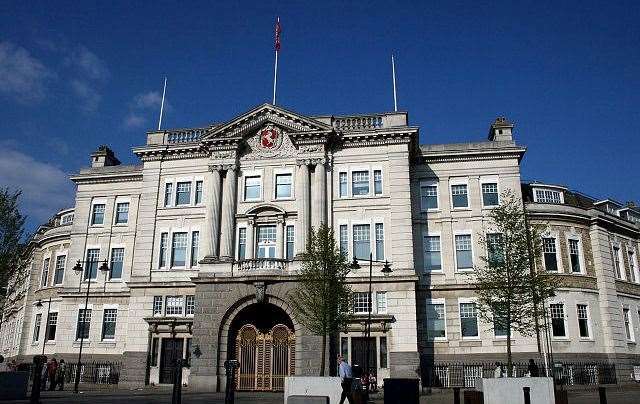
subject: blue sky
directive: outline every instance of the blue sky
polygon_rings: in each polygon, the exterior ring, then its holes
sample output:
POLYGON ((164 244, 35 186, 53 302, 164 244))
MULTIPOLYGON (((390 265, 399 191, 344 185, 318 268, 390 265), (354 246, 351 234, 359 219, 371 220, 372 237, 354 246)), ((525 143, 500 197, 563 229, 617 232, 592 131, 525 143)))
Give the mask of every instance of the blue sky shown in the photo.
POLYGON ((640 201, 639 153, 640 137, 640 2, 542 2, 371 1, 265 2, 146 2, 8 1, 0 15, 0 166, 0 185, 24 187, 24 206, 32 226, 73 201, 73 186, 64 177, 88 164, 88 154, 101 144, 109 144, 124 163, 136 162, 130 148, 144 143, 145 131, 156 126, 163 75, 169 76, 165 127, 196 126, 229 119, 271 98, 274 18, 279 14, 283 26, 278 98, 280 106, 305 114, 341 114, 390 111, 393 107, 390 54, 396 53, 399 109, 409 111, 410 123, 420 126, 423 144, 485 140, 489 123, 501 114, 516 122, 516 140, 529 148, 522 165, 522 178, 564 184, 594 196, 640 201))

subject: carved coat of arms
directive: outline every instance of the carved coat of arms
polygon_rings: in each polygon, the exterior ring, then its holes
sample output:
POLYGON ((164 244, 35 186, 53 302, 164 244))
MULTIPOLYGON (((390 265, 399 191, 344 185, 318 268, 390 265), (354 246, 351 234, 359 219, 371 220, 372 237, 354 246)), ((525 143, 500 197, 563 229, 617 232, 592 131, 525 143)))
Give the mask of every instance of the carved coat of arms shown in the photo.
POLYGON ((282 135, 277 127, 269 125, 259 131, 259 144, 263 149, 272 150, 277 149, 282 143, 282 135))

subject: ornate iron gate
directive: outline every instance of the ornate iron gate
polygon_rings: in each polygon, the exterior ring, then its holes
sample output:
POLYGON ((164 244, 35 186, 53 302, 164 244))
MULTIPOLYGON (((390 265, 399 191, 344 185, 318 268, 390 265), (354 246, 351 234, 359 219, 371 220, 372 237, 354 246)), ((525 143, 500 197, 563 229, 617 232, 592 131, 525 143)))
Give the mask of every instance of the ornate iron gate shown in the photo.
POLYGON ((284 378, 295 374, 295 335, 287 326, 280 324, 276 325, 268 333, 261 333, 254 325, 246 324, 240 328, 236 341, 236 356, 240 363, 236 380, 237 380, 237 390, 280 391, 284 390, 284 378))

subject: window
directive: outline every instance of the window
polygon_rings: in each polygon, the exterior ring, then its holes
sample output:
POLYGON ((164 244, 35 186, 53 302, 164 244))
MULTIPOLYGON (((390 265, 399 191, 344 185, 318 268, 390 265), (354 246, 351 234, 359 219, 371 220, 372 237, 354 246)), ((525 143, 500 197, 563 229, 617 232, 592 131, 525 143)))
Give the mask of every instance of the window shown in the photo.
POLYGON ((171 257, 171 267, 184 267, 186 264, 187 238, 187 232, 178 232, 173 234, 172 248, 171 257))
POLYGON ((185 301, 186 302, 185 307, 185 315, 194 315, 195 311, 195 296, 193 295, 187 295, 185 301))
POLYGON ((544 266, 547 271, 558 271, 557 258, 556 239, 553 237, 543 237, 543 250, 544 266))
POLYGON ((87 249, 87 256, 84 274, 84 279, 86 280, 90 278, 95 279, 97 278, 97 274, 99 262, 100 249, 96 248, 94 249, 87 249))
POLYGON ((472 248, 471 239, 471 235, 455 235, 456 259, 457 270, 469 270, 473 269, 472 248))
POLYGON ((374 194, 377 195, 382 195, 383 191, 382 186, 382 171, 380 170, 375 170, 373 171, 374 177, 374 194))
POLYGON ((193 231, 191 237, 191 249, 190 266, 193 267, 198 266, 199 246, 199 231, 193 231))
POLYGON ((500 337, 507 337, 508 331, 508 325, 506 319, 506 313, 493 312, 493 322, 494 336, 499 338, 500 337))
POLYGON ((164 206, 166 207, 171 206, 172 197, 173 193, 173 184, 171 183, 166 183, 165 185, 165 189, 164 206))
POLYGON ((105 204, 94 204, 92 209, 91 224, 92 225, 102 225, 104 222, 105 204))
POLYGON ((43 262, 43 266, 41 280, 41 287, 46 287, 48 283, 49 272, 50 258, 46 258, 43 262))
POLYGON ((348 195, 347 174, 346 172, 340 172, 339 175, 339 196, 342 197, 347 197, 348 195))
POLYGON ((427 338, 432 339, 446 339, 446 329, 445 306, 444 302, 440 303, 437 303, 427 303, 426 310, 427 338))
POLYGON ((183 315, 184 300, 183 296, 167 296, 166 298, 165 313, 167 316, 174 315, 183 315))
POLYGON ((581 267, 580 260, 580 252, 579 241, 575 239, 569 239, 568 242, 569 246, 569 250, 571 269, 571 273, 582 273, 581 267))
POLYGON ((349 338, 345 337, 341 337, 340 346, 341 357, 342 355, 344 357, 345 361, 349 362, 349 338))
POLYGON ((113 248, 111 254, 110 277, 110 279, 121 279, 122 275, 123 268, 124 254, 124 248, 113 248))
POLYGON ((123 202, 121 203, 117 203, 116 208, 116 219, 115 223, 118 224, 124 224, 128 223, 129 211, 129 203, 127 202, 123 202))
POLYGON ((382 223, 376 223, 375 225, 376 247, 376 260, 384 260, 384 227, 382 223))
POLYGON ((629 341, 633 341, 633 332, 629 310, 628 308, 623 308, 623 315, 625 331, 626 339, 629 341))
POLYGON ((162 234, 161 232, 160 242, 159 263, 159 267, 165 267, 167 264, 167 251, 168 237, 168 233, 164 232, 162 234))
POLYGON ((36 314, 34 323, 33 338, 33 342, 37 342, 39 339, 39 335, 41 326, 41 322, 42 314, 36 314))
POLYGON ((244 195, 246 201, 253 200, 260 200, 261 196, 261 176, 247 176, 245 179, 245 186, 244 195))
POLYGON ((481 187, 482 190, 483 206, 487 207, 492 206, 498 206, 499 204, 498 183, 483 183, 481 187))
POLYGON ((476 307, 476 303, 460 303, 460 314, 461 328, 462 338, 469 338, 478 337, 478 321, 476 307))
POLYGON ((640 283, 640 269, 639 269, 634 250, 628 250, 628 256, 630 268, 630 272, 632 277, 632 281, 638 283, 640 283))
POLYGON ((176 206, 183 205, 187 205, 191 203, 190 196, 191 198, 191 182, 178 182, 176 185, 176 206))
POLYGON ((387 358, 388 354, 387 339, 387 337, 380 337, 380 368, 384 368, 383 369, 388 367, 388 362, 387 358))
POLYGON ((161 296, 154 296, 153 301, 153 314, 154 316, 158 315, 161 316, 163 312, 163 297, 161 296))
POLYGON ((438 201, 438 188, 436 184, 430 185, 425 184, 421 186, 420 190, 421 202, 421 211, 433 210, 437 210, 439 208, 438 201))
POLYGON ((244 260, 246 255, 246 228, 239 228, 238 239, 238 259, 240 260, 244 260))
POLYGON ((76 337, 77 340, 81 339, 85 339, 89 338, 90 327, 91 317, 91 309, 83 310, 85 309, 79 309, 78 314, 76 337))
POLYGON ((292 176, 289 172, 289 174, 276 174, 276 196, 275 194, 276 199, 287 198, 292 198, 292 176))
POLYGON ((424 246, 425 271, 442 271, 441 258, 441 249, 440 236, 424 236, 423 240, 424 246))
POLYGON ((117 309, 104 309, 103 315, 102 334, 102 340, 114 340, 115 338, 116 327, 117 317, 117 309))
POLYGON ((366 224, 362 224, 358 225, 353 225, 353 252, 355 257, 359 259, 370 259, 371 248, 370 241, 370 225, 366 224))
POLYGON ((352 196, 369 195, 369 171, 352 171, 352 196))
POLYGON ((504 258, 504 248, 503 244, 502 234, 498 233, 488 233, 486 236, 488 258, 488 262, 490 266, 499 266, 503 264, 504 258))
POLYGON ((613 258, 612 256, 614 266, 615 274, 616 278, 625 280, 621 261, 621 251, 619 247, 620 246, 613 246, 613 258))
POLYGON ((368 292, 353 292, 353 312, 356 314, 370 313, 369 312, 371 309, 371 303, 369 297, 370 297, 368 292))
POLYGON ((387 311, 387 295, 386 291, 379 291, 377 292, 376 293, 376 299, 377 313, 380 314, 385 314, 387 311))
POLYGON ((577 304, 577 316, 579 328, 579 334, 581 338, 590 338, 590 328, 589 321, 588 306, 585 304, 577 304))
POLYGON ((539 203, 560 204, 562 203, 562 196, 560 191, 555 190, 551 190, 535 189, 534 198, 535 202, 539 203))
POLYGON ((63 281, 66 262, 66 257, 65 255, 61 255, 56 257, 56 260, 54 276, 54 284, 57 285, 62 284, 63 281))
POLYGON ((553 337, 567 337, 565 326, 564 306, 561 302, 556 304, 550 304, 550 310, 552 333, 553 337))
POLYGON ((468 192, 466 184, 459 184, 451 186, 452 199, 452 204, 453 208, 469 208, 468 199, 468 192))
POLYGON ((257 258, 275 258, 276 254, 276 226, 259 226, 257 229, 257 258))
POLYGON ((295 236, 294 227, 293 225, 287 225, 286 228, 286 258, 289 260, 293 260, 295 252, 294 251, 295 236))
POLYGON ((74 219, 74 214, 68 214, 61 217, 61 224, 64 225, 72 224, 74 219))
POLYGON ((195 197, 195 204, 201 204, 202 202, 203 188, 203 181, 201 180, 197 181, 196 180, 195 197))
POLYGON ((153 338, 152 340, 151 355, 151 366, 158 366, 158 352, 159 338, 153 338))
POLYGON ((348 256, 348 226, 346 225, 340 225, 339 228, 340 253, 346 255, 344 256, 348 256))

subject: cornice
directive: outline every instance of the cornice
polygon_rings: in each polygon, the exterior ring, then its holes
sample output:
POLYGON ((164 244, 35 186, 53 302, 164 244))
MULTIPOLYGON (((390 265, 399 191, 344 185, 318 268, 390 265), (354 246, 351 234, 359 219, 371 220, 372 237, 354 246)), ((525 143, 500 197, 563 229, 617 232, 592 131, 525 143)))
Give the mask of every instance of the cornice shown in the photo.
POLYGON ((463 151, 423 152, 419 152, 418 158, 420 163, 449 162, 482 161, 501 159, 512 159, 516 158, 519 162, 526 152, 526 148, 520 148, 511 150, 463 151))

